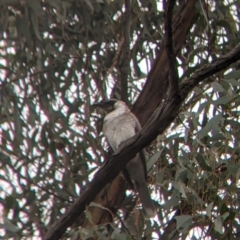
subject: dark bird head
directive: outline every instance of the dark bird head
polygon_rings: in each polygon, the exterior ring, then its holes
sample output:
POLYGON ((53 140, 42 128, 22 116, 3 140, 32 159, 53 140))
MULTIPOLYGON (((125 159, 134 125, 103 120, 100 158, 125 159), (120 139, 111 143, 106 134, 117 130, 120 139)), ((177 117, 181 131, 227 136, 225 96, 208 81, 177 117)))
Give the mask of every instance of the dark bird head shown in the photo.
POLYGON ((103 109, 104 111, 109 112, 113 111, 115 108, 115 104, 119 101, 115 99, 111 99, 109 100, 105 100, 98 102, 95 103, 91 106, 99 107, 103 109))

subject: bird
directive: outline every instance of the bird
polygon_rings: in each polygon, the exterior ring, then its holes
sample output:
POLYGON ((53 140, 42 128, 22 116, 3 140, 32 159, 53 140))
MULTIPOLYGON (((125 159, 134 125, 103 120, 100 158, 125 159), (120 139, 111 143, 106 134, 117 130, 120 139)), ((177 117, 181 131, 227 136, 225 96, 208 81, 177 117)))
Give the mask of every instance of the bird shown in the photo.
MULTIPOLYGON (((124 142, 131 138, 138 132, 141 130, 141 126, 136 116, 132 113, 128 107, 125 102, 114 99, 110 99, 108 100, 104 100, 93 104, 93 106, 102 108, 107 113, 104 118, 102 130, 110 146, 115 153, 124 142)), ((147 219, 155 217, 156 213, 156 209, 150 195, 147 183, 147 178, 146 159, 144 150, 142 150, 126 165, 125 172, 125 177, 128 176, 131 180, 135 189, 139 194, 140 199, 142 204, 144 217, 147 219)))

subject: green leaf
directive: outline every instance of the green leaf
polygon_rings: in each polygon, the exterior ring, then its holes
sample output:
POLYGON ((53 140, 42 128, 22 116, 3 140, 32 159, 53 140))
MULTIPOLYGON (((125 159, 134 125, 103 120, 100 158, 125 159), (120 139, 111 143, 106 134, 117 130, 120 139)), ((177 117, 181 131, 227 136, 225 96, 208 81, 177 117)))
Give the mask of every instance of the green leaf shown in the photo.
POLYGON ((225 221, 230 215, 230 214, 231 213, 227 212, 222 215, 222 219, 225 221))
POLYGON ((228 163, 226 166, 229 172, 229 174, 235 177, 238 173, 240 168, 240 164, 234 164, 228 163))
POLYGON ((0 228, 2 228, 10 232, 13 232, 14 233, 19 231, 19 229, 6 218, 4 218, 4 222, 2 225, 0 222, 0 228))
POLYGON ((33 26, 34 31, 36 35, 39 40, 43 40, 42 39, 39 29, 39 26, 38 17, 36 13, 32 11, 31 14, 31 19, 33 26))
POLYGON ((27 204, 29 205, 34 201, 36 200, 36 192, 34 190, 30 190, 27 195, 27 204))
POLYGON ((116 228, 115 228, 111 236, 111 239, 121 240, 125 240, 129 238, 127 236, 124 232, 123 234, 120 229, 116 228))
POLYGON ((17 21, 16 25, 18 32, 19 36, 23 37, 22 38, 26 39, 26 40, 28 47, 31 47, 32 45, 32 41, 31 34, 29 30, 28 23, 28 19, 24 16, 17 16, 17 21))
POLYGON ((60 0, 48 0, 48 3, 58 11, 58 12, 61 11, 61 4, 60 0))
POLYGON ((240 170, 239 168, 235 176, 238 181, 240 178, 240 170))
POLYGON ((221 84, 220 84, 217 82, 213 82, 211 85, 216 92, 224 92, 225 91, 221 84))
POLYGON ((202 169, 208 171, 212 172, 212 168, 207 164, 203 156, 202 155, 202 154, 197 153, 197 156, 196 154, 195 158, 199 164, 202 169))
POLYGON ((147 162, 147 173, 159 159, 161 155, 163 149, 153 155, 147 162))
POLYGON ((163 183, 166 170, 166 167, 162 168, 161 169, 157 176, 156 183, 160 184, 163 183))
POLYGON ((186 191, 185 190, 185 186, 182 182, 178 182, 178 188, 177 188, 181 195, 181 199, 182 198, 186 199, 187 197, 186 191))
POLYGON ((222 19, 218 21, 217 20, 216 24, 222 27, 223 27, 228 31, 232 32, 231 26, 228 21, 227 21, 223 19, 222 19))
POLYGON ((6 195, 5 202, 5 210, 8 211, 13 208, 14 208, 14 206, 16 202, 16 198, 11 195, 7 196, 6 195))
POLYGON ((211 139, 213 141, 225 140, 227 138, 221 133, 217 133, 213 135, 211 139))
POLYGON ((210 131, 214 128, 216 130, 218 127, 219 122, 223 120, 222 114, 220 114, 215 116, 211 119, 211 120, 207 122, 207 123, 202 130, 200 130, 198 134, 198 138, 201 139, 206 136, 207 136, 210 131))
POLYGON ((224 76, 225 79, 229 79, 233 78, 238 79, 240 78, 240 70, 234 70, 230 72, 225 75, 224 76))
POLYGON ((47 43, 46 48, 45 46, 45 50, 49 53, 53 54, 57 54, 58 52, 58 48, 57 50, 56 46, 52 45, 51 43, 47 43))
POLYGON ((223 81, 227 83, 232 85, 233 86, 240 86, 240 81, 237 81, 237 80, 233 78, 228 78, 230 79, 225 80, 227 79, 223 79, 223 81))
POLYGON ((234 96, 224 96, 214 101, 213 102, 214 105, 225 104, 229 103, 230 102, 236 97, 238 96, 236 95, 234 96))
POLYGON ((79 231, 77 231, 71 234, 71 239, 69 240, 76 240, 80 238, 79 233, 79 231))
POLYGON ((189 128, 185 128, 185 131, 184 140, 186 144, 187 142, 190 131, 190 129, 189 128))
POLYGON ((89 8, 91 12, 92 15, 94 13, 94 9, 92 4, 90 0, 84 0, 86 4, 89 8))
POLYGON ((223 231, 223 221, 221 216, 217 216, 217 217, 214 221, 214 229, 221 234, 225 233, 223 231))
MULTIPOLYGON (((175 197, 175 193, 171 198, 171 199, 166 202, 167 203, 163 205, 164 209, 169 210, 169 209, 174 207, 179 206, 180 199, 176 196, 175 197)), ((179 192, 178 193, 179 195, 179 192)))
POLYGON ((215 203, 211 202, 212 203, 208 204, 207 208, 206 209, 207 215, 210 219, 211 218, 213 205, 215 203))
POLYGON ((175 218, 177 222, 177 227, 176 225, 177 230, 182 232, 185 233, 186 233, 190 226, 191 226, 192 222, 193 221, 192 216, 188 215, 184 215, 180 216, 176 216, 175 218))
POLYGON ((42 12, 43 11, 41 6, 38 0, 27 0, 27 2, 29 6, 35 13, 35 14, 40 15, 42 12))
POLYGON ((21 120, 18 107, 16 102, 15 104, 14 119, 15 135, 15 139, 16 139, 18 144, 22 143, 23 136, 22 135, 22 127, 21 120))

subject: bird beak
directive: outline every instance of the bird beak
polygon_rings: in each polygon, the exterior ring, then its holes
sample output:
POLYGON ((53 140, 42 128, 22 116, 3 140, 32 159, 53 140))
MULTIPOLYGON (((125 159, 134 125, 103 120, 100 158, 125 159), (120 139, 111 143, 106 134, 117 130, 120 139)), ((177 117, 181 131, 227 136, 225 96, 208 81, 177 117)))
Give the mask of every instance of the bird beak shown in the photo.
POLYGON ((105 110, 109 107, 108 106, 105 102, 100 101, 102 102, 97 102, 91 105, 94 107, 98 107, 104 110, 105 110))
POLYGON ((94 107, 102 107, 103 105, 103 103, 101 102, 97 102, 91 105, 94 107))
POLYGON ((97 102, 92 105, 94 107, 98 107, 102 109, 107 112, 109 112, 113 110, 113 106, 112 102, 108 101, 99 101, 101 102, 97 102))

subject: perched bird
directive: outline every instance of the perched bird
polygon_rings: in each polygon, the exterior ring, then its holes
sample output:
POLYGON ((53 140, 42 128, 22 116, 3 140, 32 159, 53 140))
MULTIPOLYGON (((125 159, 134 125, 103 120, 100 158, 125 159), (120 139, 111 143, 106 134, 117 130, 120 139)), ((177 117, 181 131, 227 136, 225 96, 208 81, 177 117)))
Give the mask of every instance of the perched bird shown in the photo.
MULTIPOLYGON (((104 119, 103 126, 103 132, 109 144, 114 152, 127 140, 134 136, 141 128, 139 121, 136 117, 130 110, 124 102, 113 99, 103 101, 93 104, 93 106, 97 106, 108 112, 104 119)), ((140 199, 142 203, 145 218, 153 218, 156 214, 156 210, 149 193, 147 182, 146 162, 144 150, 141 150, 134 159, 129 162, 126 167, 127 174, 133 182, 135 187, 139 194, 140 199)))

